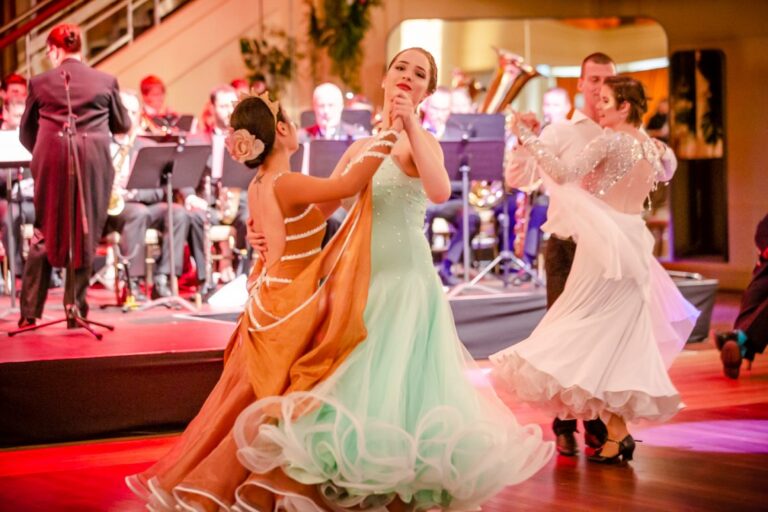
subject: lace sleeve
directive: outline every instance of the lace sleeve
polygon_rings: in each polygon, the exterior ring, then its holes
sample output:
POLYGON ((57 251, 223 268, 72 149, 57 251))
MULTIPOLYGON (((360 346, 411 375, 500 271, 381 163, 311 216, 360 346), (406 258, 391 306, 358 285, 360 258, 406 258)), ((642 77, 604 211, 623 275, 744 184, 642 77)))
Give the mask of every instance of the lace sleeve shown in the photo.
POLYGON ((539 164, 543 171, 560 184, 568 182, 576 181, 597 167, 606 156, 608 151, 609 141, 606 136, 599 137, 590 142, 573 162, 564 162, 558 158, 525 126, 521 125, 521 140, 526 148, 530 151, 539 164))

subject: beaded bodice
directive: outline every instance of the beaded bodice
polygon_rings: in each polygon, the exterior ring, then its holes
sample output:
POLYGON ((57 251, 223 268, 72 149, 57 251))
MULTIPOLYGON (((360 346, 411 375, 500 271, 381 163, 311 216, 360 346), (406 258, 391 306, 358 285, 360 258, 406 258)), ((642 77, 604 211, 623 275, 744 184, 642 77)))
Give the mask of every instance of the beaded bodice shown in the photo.
POLYGON ((423 226, 427 204, 427 200, 420 179, 405 175, 391 155, 383 160, 373 179, 373 205, 371 258, 372 272, 377 275, 384 274, 393 279, 402 279, 411 273, 418 273, 424 271, 419 264, 424 261, 431 261, 431 252, 423 232, 423 226))
POLYGON ((314 205, 309 205, 300 215, 284 218, 285 228, 285 248, 279 262, 267 271, 262 278, 267 285, 287 284, 297 275, 320 253, 322 241, 324 237, 326 228, 326 221, 321 211, 314 205))
POLYGON ((635 208, 623 204, 636 203, 639 197, 643 199, 657 182, 662 181, 665 173, 661 161, 661 156, 653 140, 647 136, 642 142, 626 132, 605 129, 602 135, 591 141, 573 162, 562 161, 552 154, 546 146, 528 131, 524 130, 521 140, 532 153, 546 173, 559 183, 579 181, 583 189, 623 210, 635 208))

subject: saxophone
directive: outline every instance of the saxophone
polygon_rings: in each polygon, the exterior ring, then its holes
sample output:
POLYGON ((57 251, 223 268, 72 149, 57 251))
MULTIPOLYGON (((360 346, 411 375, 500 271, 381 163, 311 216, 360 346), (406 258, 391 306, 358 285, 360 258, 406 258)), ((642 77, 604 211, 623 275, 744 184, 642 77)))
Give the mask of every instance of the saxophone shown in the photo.
POLYGON ((107 212, 109 216, 118 216, 125 208, 124 191, 120 185, 119 179, 121 171, 130 152, 135 142, 138 131, 134 130, 130 134, 127 142, 121 146, 113 158, 113 165, 115 172, 107 212))

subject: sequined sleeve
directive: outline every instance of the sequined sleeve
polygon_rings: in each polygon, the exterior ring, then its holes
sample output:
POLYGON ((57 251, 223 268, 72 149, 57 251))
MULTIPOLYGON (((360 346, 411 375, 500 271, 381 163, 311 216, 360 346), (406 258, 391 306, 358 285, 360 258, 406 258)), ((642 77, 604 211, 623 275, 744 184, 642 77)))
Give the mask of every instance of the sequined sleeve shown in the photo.
POLYGON ((671 150, 665 144, 665 153, 662 155, 659 151, 657 146, 654 140, 650 138, 642 143, 643 152, 646 158, 651 164, 654 170, 654 182, 668 182, 674 174, 677 162, 671 150), (669 161, 665 161, 665 156, 670 155, 669 161))
POLYGON ((545 144, 540 141, 528 128, 521 124, 521 140, 526 148, 530 151, 545 173, 561 184, 578 180, 597 167, 606 156, 609 148, 609 140, 602 136, 590 142, 573 162, 564 162, 556 157, 545 144))

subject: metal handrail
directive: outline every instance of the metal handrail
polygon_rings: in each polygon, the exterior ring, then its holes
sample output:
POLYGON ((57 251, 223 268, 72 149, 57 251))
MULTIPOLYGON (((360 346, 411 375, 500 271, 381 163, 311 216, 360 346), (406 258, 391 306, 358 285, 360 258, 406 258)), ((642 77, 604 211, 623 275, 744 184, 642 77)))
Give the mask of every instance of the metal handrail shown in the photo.
MULTIPOLYGON (((39 12, 45 5, 56 12, 45 13, 27 22, 28 27, 22 26, 14 31, 14 42, 24 36, 24 64, 16 71, 29 77, 39 71, 42 54, 45 48, 45 36, 40 26, 50 26, 63 22, 77 23, 81 27, 83 57, 91 65, 103 59, 120 48, 131 43, 135 37, 134 17, 136 12, 147 3, 151 4, 154 15, 150 23, 153 27, 161 23, 163 18, 185 4, 188 0, 167 1, 159 0, 105 0, 98 2, 83 0, 46 0, 45 4, 39 4, 35 12, 39 12), (88 36, 90 30, 121 11, 126 24, 127 33, 109 41, 107 47, 99 48, 98 53, 91 53, 91 45, 88 36), (24 29, 22 37, 17 33, 24 29), (72 6, 78 6, 78 9, 72 10, 72 6)), ((17 23, 20 18, 34 14, 28 11, 11 23, 17 23)))
POLYGON ((15 41, 26 36, 39 25, 61 14, 66 9, 75 4, 83 3, 86 0, 59 0, 46 9, 38 16, 33 18, 1 38, 0 39, 0 51, 15 41))
POLYGON ((0 34, 2 34, 9 30, 12 27, 20 24, 25 19, 31 16, 49 4, 59 0, 43 0, 42 2, 29 9, 24 13, 18 16, 0 28, 0 34))

